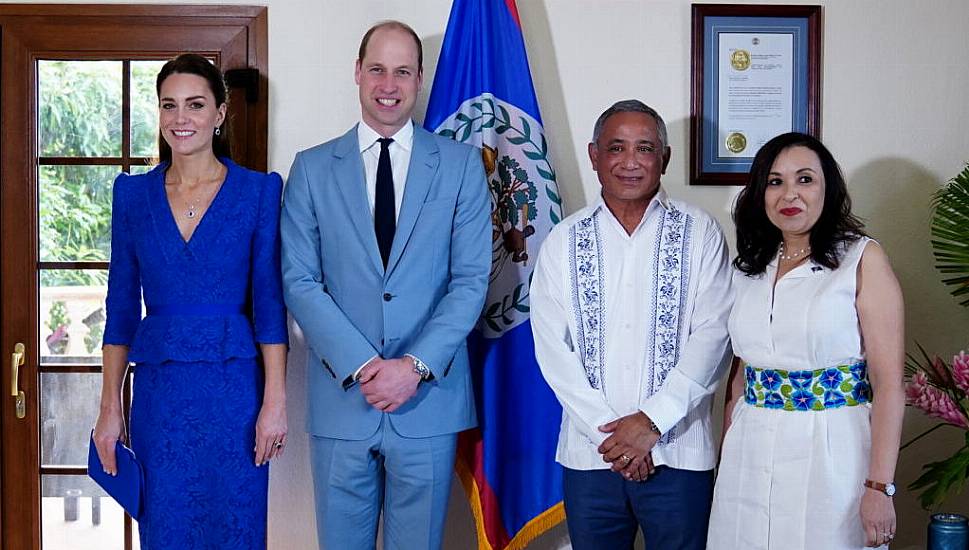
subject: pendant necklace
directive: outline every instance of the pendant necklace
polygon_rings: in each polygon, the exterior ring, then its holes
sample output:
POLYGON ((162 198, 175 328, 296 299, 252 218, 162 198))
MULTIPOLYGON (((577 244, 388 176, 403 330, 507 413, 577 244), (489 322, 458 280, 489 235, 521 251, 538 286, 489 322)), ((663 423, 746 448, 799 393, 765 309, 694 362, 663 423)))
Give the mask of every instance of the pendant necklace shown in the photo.
POLYGON ((188 207, 184 214, 188 219, 194 219, 197 215, 197 209, 199 201, 202 198, 200 197, 191 202, 186 201, 187 207, 188 207))
POLYGON ((187 208, 182 214, 187 218, 193 220, 198 217, 200 209, 199 206, 203 198, 204 198, 208 195, 203 194, 190 201, 183 199, 183 201, 187 208))

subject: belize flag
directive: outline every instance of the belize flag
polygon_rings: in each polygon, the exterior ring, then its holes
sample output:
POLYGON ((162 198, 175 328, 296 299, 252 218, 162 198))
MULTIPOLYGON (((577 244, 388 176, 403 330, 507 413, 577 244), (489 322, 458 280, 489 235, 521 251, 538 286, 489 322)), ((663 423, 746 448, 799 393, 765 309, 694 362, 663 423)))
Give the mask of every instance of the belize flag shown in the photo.
POLYGON ((529 284, 541 242, 562 216, 562 206, 529 68, 515 0, 454 0, 424 122, 428 130, 481 148, 492 200, 493 254, 488 297, 478 326, 468 339, 475 385, 479 428, 460 435, 456 469, 466 489, 476 522, 480 550, 523 549, 532 539, 564 519, 561 470, 554 458, 562 409, 541 375, 535 357, 529 318, 529 284))

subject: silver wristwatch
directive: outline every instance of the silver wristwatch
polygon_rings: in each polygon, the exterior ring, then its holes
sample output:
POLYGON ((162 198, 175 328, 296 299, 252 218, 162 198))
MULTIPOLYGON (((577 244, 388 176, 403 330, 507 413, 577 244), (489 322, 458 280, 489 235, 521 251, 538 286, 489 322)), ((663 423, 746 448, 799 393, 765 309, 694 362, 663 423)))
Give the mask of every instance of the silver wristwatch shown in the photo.
POLYGON ((420 359, 411 355, 407 355, 412 359, 414 363, 414 372, 420 376, 421 381, 428 381, 433 376, 428 366, 420 359))

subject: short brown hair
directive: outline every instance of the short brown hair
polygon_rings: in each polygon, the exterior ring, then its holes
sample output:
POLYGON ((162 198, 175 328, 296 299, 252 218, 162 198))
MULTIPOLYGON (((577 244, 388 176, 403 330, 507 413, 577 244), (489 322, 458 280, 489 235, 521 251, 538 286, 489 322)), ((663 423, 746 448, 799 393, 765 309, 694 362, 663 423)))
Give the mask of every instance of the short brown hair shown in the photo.
POLYGON ((358 52, 358 62, 362 62, 365 56, 368 44, 373 34, 378 30, 385 28, 401 30, 410 35, 413 39, 417 48, 418 60, 418 69, 421 73, 423 69, 423 54, 422 43, 416 32, 408 25, 400 21, 394 20, 386 20, 378 23, 371 27, 364 35, 361 41, 358 52))

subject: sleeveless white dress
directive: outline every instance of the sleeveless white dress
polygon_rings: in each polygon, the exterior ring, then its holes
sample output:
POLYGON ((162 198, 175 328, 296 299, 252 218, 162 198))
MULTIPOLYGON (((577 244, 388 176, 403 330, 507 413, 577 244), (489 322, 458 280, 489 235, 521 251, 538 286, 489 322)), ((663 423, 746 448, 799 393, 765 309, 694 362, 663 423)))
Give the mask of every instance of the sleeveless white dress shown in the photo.
MULTIPOLYGON (((732 422, 723 445, 709 529, 708 550, 841 550, 866 548, 860 517, 860 502, 868 472, 870 441, 870 404, 812 410, 754 407, 741 396, 732 412, 732 422)), ((786 274, 773 286, 777 270, 776 256, 761 276, 749 277, 735 269, 733 282, 736 295, 728 326, 735 355, 751 367, 800 371, 858 364, 865 356, 855 303, 857 266, 869 238, 861 238, 845 247, 839 268, 833 271, 809 260, 786 274)))

